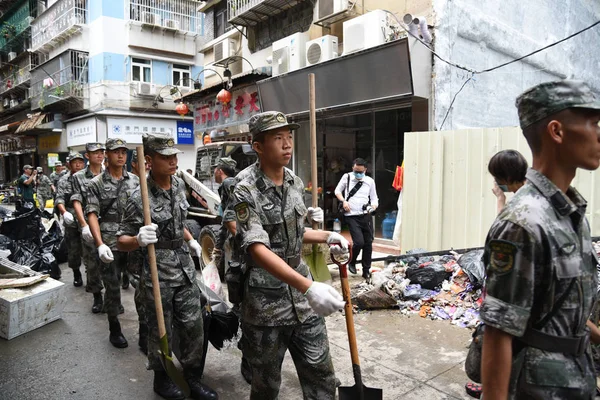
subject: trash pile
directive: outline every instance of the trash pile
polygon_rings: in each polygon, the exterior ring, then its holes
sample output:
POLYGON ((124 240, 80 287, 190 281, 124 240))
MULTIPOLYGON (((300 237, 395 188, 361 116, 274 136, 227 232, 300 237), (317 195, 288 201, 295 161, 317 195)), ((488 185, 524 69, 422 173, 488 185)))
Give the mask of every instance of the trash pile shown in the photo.
POLYGON ((13 262, 30 268, 35 271, 50 275, 52 278, 59 279, 60 275, 59 263, 67 261, 67 250, 64 235, 57 221, 53 221, 47 230, 42 221, 42 213, 37 209, 32 209, 25 212, 12 214, 17 218, 4 220, 0 225, 0 252, 13 262))
POLYGON ((474 328, 479 322, 479 311, 482 301, 482 288, 485 277, 485 267, 482 260, 483 250, 474 250, 461 255, 453 252, 442 256, 419 256, 427 251, 423 249, 415 249, 408 252, 409 257, 404 256, 401 261, 390 263, 382 271, 374 271, 370 283, 361 283, 354 288, 352 301, 359 309, 368 310, 398 307, 403 315, 417 314, 421 317, 436 320, 449 320, 453 324, 461 327, 474 328))

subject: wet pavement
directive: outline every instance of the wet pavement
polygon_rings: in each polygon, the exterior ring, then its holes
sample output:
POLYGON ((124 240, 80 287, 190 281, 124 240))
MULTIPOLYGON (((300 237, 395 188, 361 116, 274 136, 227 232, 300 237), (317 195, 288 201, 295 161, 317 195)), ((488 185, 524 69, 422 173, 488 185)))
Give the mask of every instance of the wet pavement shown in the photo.
MULTIPOLYGON (((108 342, 108 326, 106 314, 91 314, 92 296, 80 288, 72 287, 72 272, 63 263, 63 280, 68 300, 62 319, 9 341, 0 338, 0 400, 43 399, 159 399, 152 390, 152 372, 145 370, 145 357, 137 348, 137 315, 134 308, 132 287, 123 291, 123 301, 126 311, 120 318, 129 347, 125 349, 116 349, 108 342)), ((466 377, 463 368, 471 331, 451 325, 448 321, 432 321, 415 316, 411 317, 403 316, 395 309, 354 314, 364 382, 367 386, 383 388, 384 399, 470 399, 464 392, 466 377)), ((232 343, 220 352, 209 346, 205 372, 205 383, 216 389, 222 400, 239 400, 249 397, 249 388, 239 372, 241 353, 232 343)), ((354 385, 344 317, 339 313, 326 318, 336 374, 344 386, 354 385)), ((280 399, 285 400, 303 399, 293 363, 288 355, 284 363, 280 399)), ((338 271, 332 269, 335 285, 339 289, 338 271)), ((353 277, 351 283, 358 283, 360 275, 353 277)))

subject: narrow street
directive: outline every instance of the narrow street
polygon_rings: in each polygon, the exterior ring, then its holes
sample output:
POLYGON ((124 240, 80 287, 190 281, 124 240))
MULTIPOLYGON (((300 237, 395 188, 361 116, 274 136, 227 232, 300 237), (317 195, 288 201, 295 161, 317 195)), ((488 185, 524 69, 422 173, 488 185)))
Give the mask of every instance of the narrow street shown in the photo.
MULTIPOLYGON (((145 370, 145 357, 137 348, 137 316, 133 305, 133 288, 122 291, 125 314, 120 317, 130 346, 123 350, 116 349, 108 342, 108 326, 105 314, 91 314, 92 296, 80 288, 72 287, 72 272, 63 264, 63 280, 69 301, 63 313, 62 319, 9 341, 0 339, 0 400, 51 399, 159 399, 152 390, 152 373, 145 370)), ((466 376, 462 368, 470 337, 470 330, 455 327, 446 321, 433 321, 420 318, 402 316, 396 309, 355 314, 355 320, 364 381, 367 386, 383 388, 384 399, 468 399, 464 391, 466 376)), ((233 344, 219 352, 210 346, 205 371, 205 382, 218 391, 221 400, 240 400, 249 397, 249 388, 239 372, 241 352, 233 344)), ((353 386, 353 381, 344 316, 340 313, 327 318, 331 350, 337 374, 343 386, 353 386)), ((284 363, 280 399, 293 400, 302 398, 293 362, 288 355, 284 363)), ((339 291, 338 271, 332 270, 336 284, 339 291)), ((360 277, 353 277, 350 284, 359 282, 360 277)))

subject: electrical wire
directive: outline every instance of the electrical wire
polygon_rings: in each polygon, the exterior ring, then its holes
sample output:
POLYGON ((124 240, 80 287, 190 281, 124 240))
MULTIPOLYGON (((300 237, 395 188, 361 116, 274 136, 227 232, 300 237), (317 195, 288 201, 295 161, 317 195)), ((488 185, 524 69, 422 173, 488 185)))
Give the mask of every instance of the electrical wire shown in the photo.
POLYGON ((451 102, 443 120, 440 126, 439 130, 443 130, 442 129, 446 120, 449 115, 450 112, 457 97, 462 91, 467 84, 468 82, 472 80, 475 74, 471 73, 470 75, 465 81, 461 87, 458 91, 454 96, 451 102))

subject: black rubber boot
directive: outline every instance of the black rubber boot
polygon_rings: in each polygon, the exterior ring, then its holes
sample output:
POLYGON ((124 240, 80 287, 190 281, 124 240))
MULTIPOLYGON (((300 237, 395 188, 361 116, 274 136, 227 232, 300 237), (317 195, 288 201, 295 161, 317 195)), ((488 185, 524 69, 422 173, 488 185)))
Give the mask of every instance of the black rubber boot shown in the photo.
POLYGON ((73 272, 74 277, 73 284, 76 287, 81 287, 83 284, 82 277, 81 273, 79 269, 74 269, 73 272))
POLYGON ((252 370, 247 359, 244 357, 242 357, 241 366, 240 365, 241 373, 245 381, 249 384, 251 384, 252 380, 252 370))
POLYGON ((124 290, 129 288, 130 284, 129 278, 127 273, 123 273, 122 280, 122 289, 124 289, 124 290))
POLYGON ((202 375, 202 371, 189 370, 191 371, 184 371, 187 381, 190 387, 191 394, 191 398, 195 400, 218 400, 218 394, 212 389, 206 385, 202 384, 200 377, 202 375))
POLYGON ((128 347, 128 343, 122 333, 120 324, 117 317, 108 317, 110 334, 109 339, 111 343, 114 347, 120 348, 124 348, 128 347))
POLYGON ((170 400, 184 400, 185 396, 183 392, 175 385, 164 370, 159 371, 154 371, 154 380, 153 387, 155 392, 159 395, 165 399, 170 400))
POLYGON ((147 355, 148 349, 148 332, 147 325, 144 323, 140 323, 139 326, 139 337, 138 344, 140 349, 143 353, 147 355))
POLYGON ((93 294, 94 298, 94 302, 92 308, 92 312, 96 314, 102 312, 103 308, 103 300, 102 293, 95 293, 93 294))

